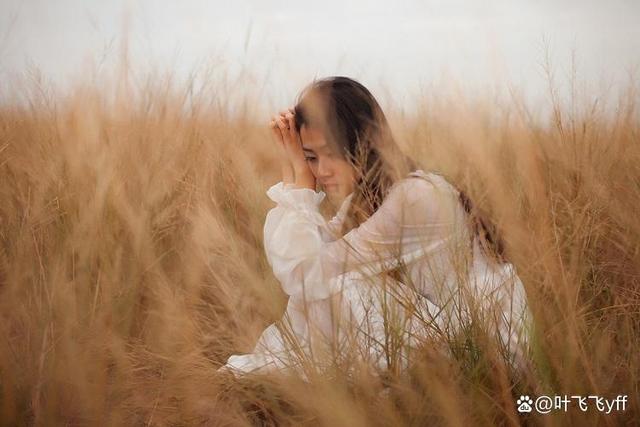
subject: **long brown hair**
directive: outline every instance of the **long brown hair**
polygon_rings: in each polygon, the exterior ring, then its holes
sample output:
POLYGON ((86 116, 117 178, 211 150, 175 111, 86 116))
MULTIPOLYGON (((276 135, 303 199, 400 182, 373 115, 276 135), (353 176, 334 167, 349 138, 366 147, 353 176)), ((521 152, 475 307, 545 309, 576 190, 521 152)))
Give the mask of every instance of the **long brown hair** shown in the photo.
POLYGON ((472 203, 470 199, 464 191, 459 190, 459 200, 468 216, 469 222, 474 235, 478 238, 481 247, 485 253, 500 263, 505 263, 507 262, 505 245, 497 226, 472 203))
MULTIPOLYGON (((395 182, 406 177, 409 172, 418 169, 416 162, 404 154, 399 148, 394 138, 384 112, 370 91, 360 83, 350 78, 341 75, 314 80, 301 91, 295 105, 295 125, 298 132, 304 124, 323 131, 326 141, 331 145, 352 164, 356 173, 356 183, 353 197, 343 225, 343 234, 365 221, 380 207, 388 191, 395 182)), ((459 199, 469 217, 473 231, 480 238, 483 249, 492 251, 498 261, 504 261, 504 246, 497 233, 496 227, 475 209, 469 198, 463 191, 459 191, 459 199)))
POLYGON ((368 89, 358 82, 347 77, 337 76, 312 81, 299 95, 295 108, 295 123, 298 133, 303 123, 322 130, 327 141, 331 145, 352 164, 356 173, 356 183, 353 197, 344 222, 343 233, 361 224, 378 209, 393 183, 415 168, 415 162, 400 152, 394 139, 386 118, 380 106, 368 89))

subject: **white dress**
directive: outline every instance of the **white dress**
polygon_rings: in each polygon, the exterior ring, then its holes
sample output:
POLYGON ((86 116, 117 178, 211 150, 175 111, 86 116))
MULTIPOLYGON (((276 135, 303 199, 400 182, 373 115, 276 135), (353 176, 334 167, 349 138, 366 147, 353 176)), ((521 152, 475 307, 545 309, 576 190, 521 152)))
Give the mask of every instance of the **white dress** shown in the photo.
POLYGON ((527 335, 526 324, 529 317, 525 292, 512 264, 495 264, 484 255, 476 239, 472 240, 465 222, 466 214, 458 199, 458 191, 439 174, 417 170, 393 186, 376 212, 366 221, 343 236, 336 238, 352 196, 347 197, 334 218, 327 222, 319 212, 319 206, 326 194, 279 183, 268 189, 267 194, 277 205, 267 213, 264 229, 264 243, 267 259, 289 300, 283 319, 269 326, 260 337, 252 354, 232 355, 223 368, 236 373, 292 368, 318 367, 336 360, 360 359, 385 369, 396 363, 405 366, 411 350, 427 336, 456 329, 470 318, 469 309, 473 305, 491 316, 498 337, 517 363, 521 363, 527 335), (403 284, 382 273, 398 267, 404 268, 403 284))

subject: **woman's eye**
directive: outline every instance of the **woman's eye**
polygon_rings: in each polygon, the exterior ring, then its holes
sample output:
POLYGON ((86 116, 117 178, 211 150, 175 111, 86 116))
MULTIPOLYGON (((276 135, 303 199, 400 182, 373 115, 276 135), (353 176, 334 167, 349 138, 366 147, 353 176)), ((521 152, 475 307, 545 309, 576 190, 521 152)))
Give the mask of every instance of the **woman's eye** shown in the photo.
POLYGON ((305 160, 311 162, 315 161, 318 159, 314 157, 305 157, 305 160))

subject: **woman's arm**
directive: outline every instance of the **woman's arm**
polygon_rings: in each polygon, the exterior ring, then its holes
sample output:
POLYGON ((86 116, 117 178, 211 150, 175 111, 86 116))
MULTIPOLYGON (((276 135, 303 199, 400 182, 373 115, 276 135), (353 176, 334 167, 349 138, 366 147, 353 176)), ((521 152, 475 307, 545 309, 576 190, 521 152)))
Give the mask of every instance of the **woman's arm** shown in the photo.
POLYGON ((296 129, 294 117, 292 109, 281 111, 279 116, 274 116, 269 125, 273 133, 282 167, 283 181, 286 184, 292 183, 297 188, 307 188, 315 191, 316 185, 315 177, 306 162, 303 152, 299 134, 296 129))
POLYGON ((457 200, 452 192, 419 178, 404 179, 393 187, 381 206, 368 220, 336 241, 326 242, 322 239, 320 229, 325 223, 318 210, 318 206, 324 197, 324 193, 317 193, 312 190, 279 183, 269 189, 268 194, 278 205, 267 214, 264 230, 267 257, 285 292, 290 295, 301 295, 310 300, 326 298, 340 289, 340 276, 347 272, 359 272, 366 275, 375 274, 397 267, 400 262, 409 262, 447 244, 453 233, 454 216, 457 200))
POLYGON ((281 111, 279 116, 274 116, 269 123, 269 128, 271 131, 273 139, 277 148, 277 156, 279 160, 282 177, 282 182, 285 184, 293 184, 295 180, 294 169, 285 151, 284 144, 284 138, 281 129, 285 115, 289 110, 281 111))

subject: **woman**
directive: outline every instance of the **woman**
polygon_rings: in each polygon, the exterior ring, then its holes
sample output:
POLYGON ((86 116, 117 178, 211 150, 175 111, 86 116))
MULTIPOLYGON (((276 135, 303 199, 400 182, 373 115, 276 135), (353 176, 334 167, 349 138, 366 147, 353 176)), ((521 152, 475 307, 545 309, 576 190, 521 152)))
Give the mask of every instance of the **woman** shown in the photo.
POLYGON ((313 369, 334 363, 364 361, 384 369, 397 369, 406 366, 410 351, 431 334, 450 333, 483 309, 493 317, 498 337, 510 352, 521 362, 526 307, 524 289, 511 264, 504 261, 502 247, 491 228, 475 214, 468 199, 439 174, 421 170, 398 149, 384 114, 373 96, 362 84, 345 77, 333 77, 314 81, 303 90, 294 109, 281 112, 270 124, 282 164, 282 180, 266 192, 277 205, 267 215, 264 228, 264 242, 267 258, 289 299, 284 319, 266 328, 252 354, 230 356, 225 368, 237 373, 287 368, 313 369), (326 195, 339 210, 328 223, 318 209, 326 195))

